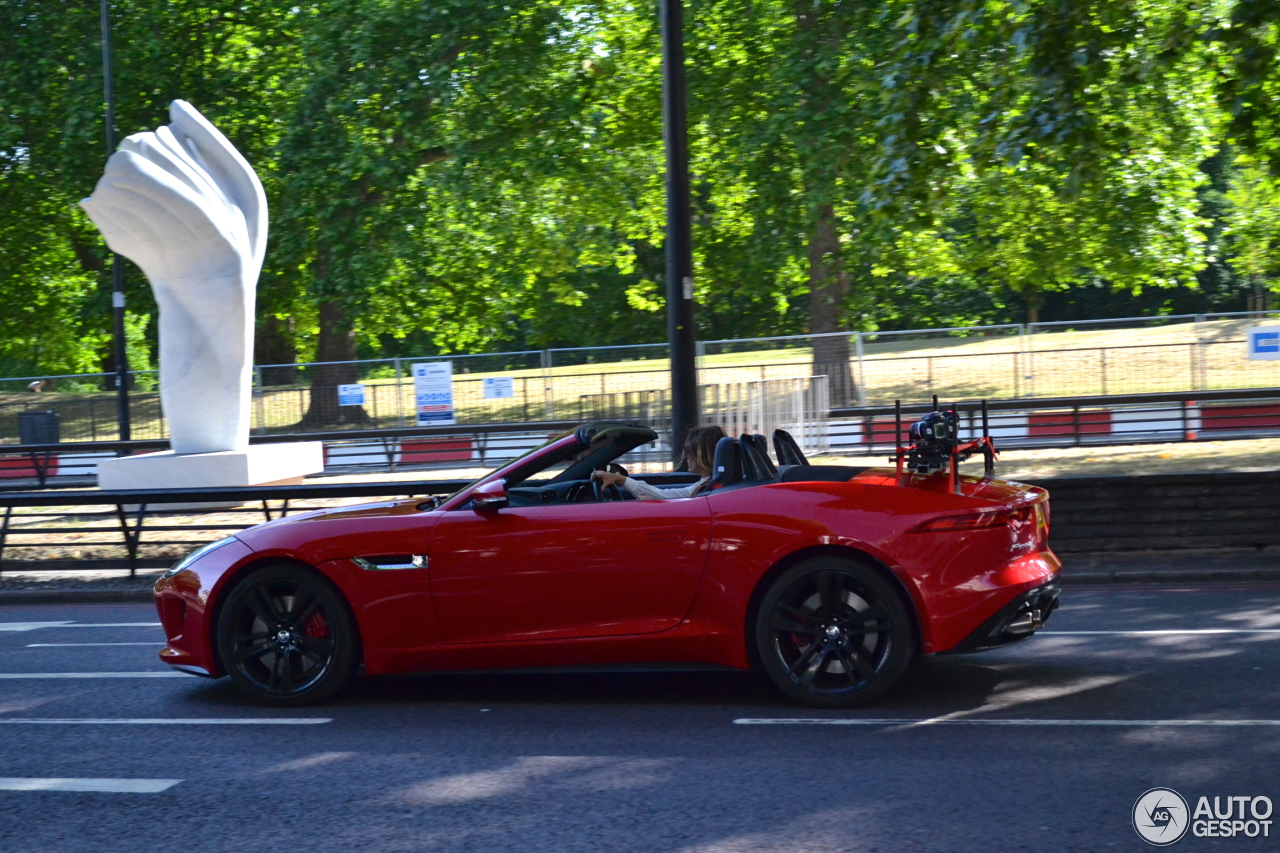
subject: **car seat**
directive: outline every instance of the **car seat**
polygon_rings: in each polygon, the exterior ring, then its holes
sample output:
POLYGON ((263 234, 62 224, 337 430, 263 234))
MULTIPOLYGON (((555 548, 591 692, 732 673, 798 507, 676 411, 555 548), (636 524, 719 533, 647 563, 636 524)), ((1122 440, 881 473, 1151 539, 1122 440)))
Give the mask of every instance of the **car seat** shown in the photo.
POLYGON ((723 437, 717 443, 713 459, 712 476, 708 484, 710 489, 716 489, 735 484, 743 480, 743 463, 741 446, 735 438, 723 437))
POLYGON ((774 451, 779 465, 806 465, 810 464, 794 438, 787 431, 780 429, 775 429, 773 436, 774 451))

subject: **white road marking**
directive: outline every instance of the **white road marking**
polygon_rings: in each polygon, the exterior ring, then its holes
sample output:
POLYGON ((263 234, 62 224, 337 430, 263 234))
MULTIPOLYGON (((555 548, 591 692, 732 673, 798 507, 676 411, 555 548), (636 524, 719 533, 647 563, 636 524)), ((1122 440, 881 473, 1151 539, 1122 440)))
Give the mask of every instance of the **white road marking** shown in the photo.
POLYGON ((0 724, 29 725, 144 725, 148 726, 169 725, 317 725, 331 723, 332 718, 158 718, 10 718, 0 717, 0 724))
POLYGON ((1093 630, 1071 631, 1037 631, 1038 635, 1070 636, 1077 635, 1154 636, 1203 635, 1242 634, 1280 634, 1280 629, 1254 629, 1216 628, 1214 629, 1161 629, 1139 630, 1093 630))
POLYGON ((160 627, 162 623, 156 622, 89 623, 77 623, 69 621, 54 621, 52 622, 0 622, 0 632, 17 632, 53 628, 103 628, 126 627, 160 627))
POLYGON ((81 647, 127 646, 147 646, 152 647, 163 646, 163 642, 158 641, 150 642, 114 642, 92 643, 42 643, 26 644, 26 648, 81 647))
POLYGON ((915 727, 944 725, 1030 727, 1275 727, 1280 726, 1280 720, 1274 719, 1223 720, 1209 719, 1124 720, 1120 719, 988 719, 966 718, 886 719, 860 718, 739 718, 732 722, 737 725, 763 725, 784 726, 807 725, 868 726, 894 727, 899 726, 915 727))
POLYGON ((107 778, 26 778, 0 777, 0 790, 9 791, 103 792, 108 793, 160 793, 180 783, 182 779, 129 779, 107 778))
POLYGON ((177 678, 190 677, 188 674, 171 670, 169 671, 114 672, 83 672, 39 673, 0 673, 0 679, 86 679, 109 678, 177 678))

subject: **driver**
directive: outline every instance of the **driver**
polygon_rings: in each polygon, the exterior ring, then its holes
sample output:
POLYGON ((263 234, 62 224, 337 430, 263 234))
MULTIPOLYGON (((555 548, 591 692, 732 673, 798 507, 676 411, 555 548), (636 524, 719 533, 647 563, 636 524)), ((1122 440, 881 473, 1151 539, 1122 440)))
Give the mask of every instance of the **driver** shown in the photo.
POLYGON ((711 477, 716 445, 725 435, 720 426, 703 426, 694 428, 688 433, 683 451, 683 462, 687 464, 688 470, 701 478, 696 483, 686 486, 660 488, 621 474, 598 470, 593 472, 592 479, 597 480, 605 487, 616 485, 628 490, 635 498, 645 500, 664 499, 695 496, 707 485, 711 477))

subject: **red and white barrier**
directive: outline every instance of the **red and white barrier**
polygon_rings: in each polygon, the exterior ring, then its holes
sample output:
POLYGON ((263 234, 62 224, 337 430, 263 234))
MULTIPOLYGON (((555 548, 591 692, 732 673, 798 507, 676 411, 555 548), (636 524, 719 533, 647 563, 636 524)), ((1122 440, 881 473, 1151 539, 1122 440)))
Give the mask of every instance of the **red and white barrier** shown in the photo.
MULTIPOLYGON (((1059 410, 1022 413, 994 413, 989 417, 990 433, 997 443, 1016 444, 1041 441, 1056 443, 1074 442, 1077 436, 1087 444, 1114 437, 1134 441, 1149 438, 1156 441, 1205 439, 1220 436, 1238 437, 1242 434, 1272 435, 1280 433, 1280 404, 1238 404, 1208 405, 1190 404, 1185 413, 1180 405, 1121 407, 1110 409, 1059 410)), ((875 445, 892 446, 895 420, 890 415, 870 418, 829 422, 829 443, 832 449, 866 445, 868 431, 875 445)), ((981 429, 979 414, 963 413, 960 435, 977 435, 981 429)), ((915 417, 904 417, 902 426, 904 433, 915 417)))

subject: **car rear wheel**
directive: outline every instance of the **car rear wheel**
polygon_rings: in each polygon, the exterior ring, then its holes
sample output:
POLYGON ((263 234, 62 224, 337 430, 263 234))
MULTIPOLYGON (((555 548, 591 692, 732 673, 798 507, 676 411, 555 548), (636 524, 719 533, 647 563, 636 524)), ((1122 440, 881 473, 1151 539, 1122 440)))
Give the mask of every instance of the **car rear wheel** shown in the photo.
POLYGON ((856 561, 822 556, 799 563, 778 576, 764 594, 755 621, 756 646, 763 668, 777 686, 795 700, 814 707, 845 708, 866 704, 884 695, 905 673, 914 657, 914 638, 909 610, 889 581, 871 567, 856 561))
POLYGON ((254 570, 239 581, 229 593, 217 623, 217 647, 223 667, 237 687, 252 698, 275 706, 297 706, 319 702, 332 696, 348 682, 357 663, 357 643, 354 622, 340 593, 329 581, 313 571, 294 565, 273 565, 254 570))

